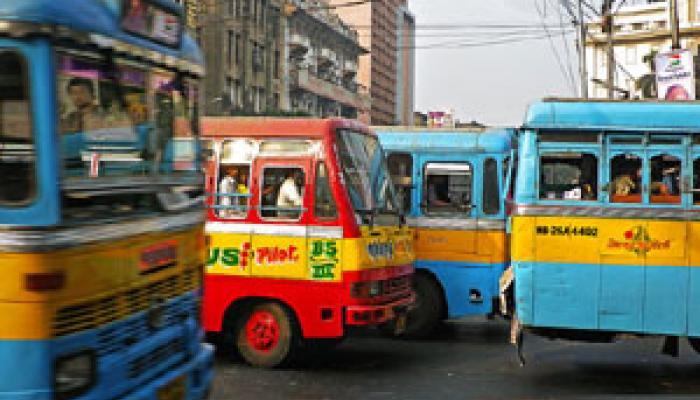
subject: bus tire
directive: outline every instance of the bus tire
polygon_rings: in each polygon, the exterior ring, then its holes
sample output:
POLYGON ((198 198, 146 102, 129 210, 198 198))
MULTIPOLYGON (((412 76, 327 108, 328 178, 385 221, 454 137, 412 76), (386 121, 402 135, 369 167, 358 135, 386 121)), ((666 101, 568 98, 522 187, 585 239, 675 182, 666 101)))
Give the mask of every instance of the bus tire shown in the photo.
POLYGON ((299 329, 295 318, 287 308, 276 302, 261 302, 253 305, 246 309, 236 325, 235 334, 235 347, 239 356, 250 365, 257 367, 272 368, 286 365, 292 361, 299 346, 299 329))
POLYGON ((690 337, 689 336, 688 341, 691 347, 696 353, 700 354, 700 338, 694 337, 690 337))
POLYGON ((404 333, 400 336, 411 339, 423 339, 432 335, 443 319, 445 312, 445 304, 442 289, 432 276, 426 274, 418 273, 413 277, 413 288, 416 295, 416 300, 413 308, 408 312, 406 328, 404 333))

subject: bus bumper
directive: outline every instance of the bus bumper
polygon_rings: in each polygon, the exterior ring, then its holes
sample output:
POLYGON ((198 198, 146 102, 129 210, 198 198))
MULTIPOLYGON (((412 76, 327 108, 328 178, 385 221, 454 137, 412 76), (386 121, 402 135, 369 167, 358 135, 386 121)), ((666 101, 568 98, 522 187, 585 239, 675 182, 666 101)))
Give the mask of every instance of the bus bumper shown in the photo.
POLYGON ((346 307, 345 316, 346 325, 353 326, 362 326, 379 325, 384 324, 393 320, 399 316, 404 314, 411 308, 415 301, 415 294, 411 293, 410 295, 399 300, 390 303, 378 305, 354 305, 346 307))
POLYGON ((193 400, 201 400, 209 397, 211 384, 213 373, 213 347, 208 344, 201 344, 197 355, 185 363, 152 381, 142 387, 137 391, 133 392, 122 398, 124 400, 178 400, 182 399, 193 400))

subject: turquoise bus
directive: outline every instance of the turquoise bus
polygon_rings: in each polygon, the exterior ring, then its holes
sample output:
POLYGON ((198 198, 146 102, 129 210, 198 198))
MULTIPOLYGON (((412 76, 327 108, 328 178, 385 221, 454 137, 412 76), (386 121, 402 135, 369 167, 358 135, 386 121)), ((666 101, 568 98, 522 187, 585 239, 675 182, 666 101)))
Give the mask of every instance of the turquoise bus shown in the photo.
POLYGON ((198 162, 198 132, 199 82, 203 74, 202 58, 194 41, 183 32, 183 8, 169 0, 1 0, 0 5, 0 265, 4 271, 0 287, 0 399, 131 399, 204 399, 209 393, 213 362, 212 347, 201 343, 200 300, 205 249, 203 205, 187 193, 202 193, 203 177, 198 162))
POLYGON ((700 350, 700 172, 700 104, 695 102, 653 102, 569 101, 552 99, 532 105, 519 135, 519 159, 512 222, 512 260, 517 337, 523 330, 550 337, 606 342, 630 335, 657 335, 666 337, 665 353, 677 355, 679 338, 687 337, 694 348, 700 350))
POLYGON ((506 197, 515 146, 514 131, 506 129, 479 131, 462 130, 376 127, 382 146, 386 149, 390 172, 397 187, 408 224, 415 229, 415 273, 413 283, 417 298, 414 309, 409 312, 405 335, 409 337, 424 337, 431 334, 440 321, 466 316, 483 315, 493 316, 498 311, 499 279, 509 261, 509 240, 506 231, 506 197))

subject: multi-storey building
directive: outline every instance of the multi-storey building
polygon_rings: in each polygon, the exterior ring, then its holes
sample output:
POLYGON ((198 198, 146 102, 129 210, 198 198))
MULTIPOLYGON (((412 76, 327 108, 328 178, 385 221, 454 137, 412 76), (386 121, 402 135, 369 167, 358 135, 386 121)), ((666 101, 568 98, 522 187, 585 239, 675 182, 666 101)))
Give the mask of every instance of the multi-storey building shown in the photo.
POLYGON ((205 111, 208 115, 255 114, 288 109, 288 93, 284 78, 286 67, 286 29, 285 4, 284 0, 205 0, 199 22, 197 35, 204 50, 206 64, 205 111))
POLYGON ((370 101, 367 91, 357 83, 358 57, 367 52, 359 45, 357 31, 348 27, 328 6, 325 0, 292 0, 288 25, 288 55, 290 106, 291 111, 303 112, 320 117, 329 117, 340 116, 350 118, 356 118, 360 115, 369 113, 370 101))
POLYGON ((391 0, 375 1, 347 6, 348 0, 329 0, 331 5, 344 5, 335 10, 344 21, 358 30, 360 37, 360 45, 370 50, 368 55, 360 57, 358 77, 358 83, 368 87, 372 98, 370 115, 360 115, 360 119, 375 125, 410 125, 413 119, 414 103, 415 50, 415 22, 413 14, 408 9, 407 0, 391 0))
MULTIPOLYGON (((613 16, 613 53, 616 64, 614 87, 617 93, 628 94, 630 98, 644 97, 640 83, 652 73, 651 64, 655 53, 671 50, 671 36, 669 19, 668 0, 627 0, 613 16)), ((601 20, 588 24, 586 46, 589 91, 590 97, 607 98, 607 34, 603 32, 601 20)), ((682 48, 691 50, 697 57, 700 40, 700 0, 678 0, 678 7, 682 48)))

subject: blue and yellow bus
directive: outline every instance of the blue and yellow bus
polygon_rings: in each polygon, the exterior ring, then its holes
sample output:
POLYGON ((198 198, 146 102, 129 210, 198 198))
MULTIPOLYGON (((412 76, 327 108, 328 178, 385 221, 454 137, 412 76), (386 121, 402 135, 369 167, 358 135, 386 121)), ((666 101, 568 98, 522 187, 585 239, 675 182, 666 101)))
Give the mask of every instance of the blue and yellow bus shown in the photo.
POLYGON ((210 346, 201 344, 200 297, 206 246, 203 233, 203 206, 186 194, 190 191, 201 192, 202 180, 196 152, 198 136, 198 87, 203 63, 195 42, 183 32, 183 9, 169 0, 3 0, 0 4, 0 261, 4 273, 0 287, 0 399, 202 399, 209 393, 213 355, 210 346))
POLYGON ((376 128, 382 145, 387 152, 389 168, 410 225, 415 228, 415 250, 416 256, 414 286, 417 298, 415 308, 409 312, 405 335, 409 337, 424 337, 430 335, 441 320, 473 315, 494 315, 498 304, 498 281, 509 260, 506 228, 506 192, 515 142, 514 131, 505 129, 482 131, 406 128, 376 128))
POLYGON ((530 107, 526 120, 519 134, 519 158, 512 223, 512 259, 515 293, 516 327, 549 337, 611 342, 623 334, 660 335, 667 337, 665 349, 671 354, 678 353, 678 337, 688 337, 692 346, 698 350, 700 331, 700 159, 700 104, 692 102, 673 103, 545 100, 530 107))

